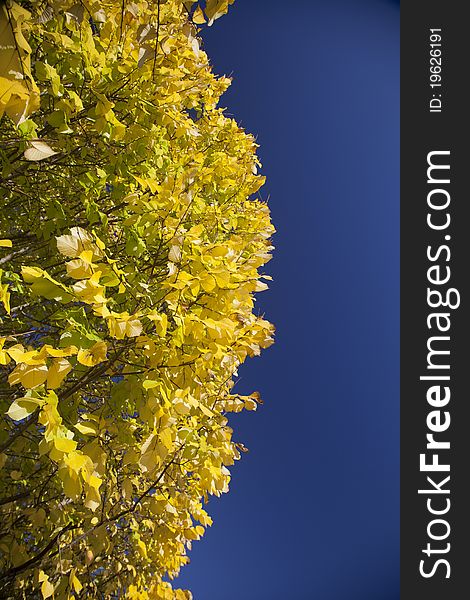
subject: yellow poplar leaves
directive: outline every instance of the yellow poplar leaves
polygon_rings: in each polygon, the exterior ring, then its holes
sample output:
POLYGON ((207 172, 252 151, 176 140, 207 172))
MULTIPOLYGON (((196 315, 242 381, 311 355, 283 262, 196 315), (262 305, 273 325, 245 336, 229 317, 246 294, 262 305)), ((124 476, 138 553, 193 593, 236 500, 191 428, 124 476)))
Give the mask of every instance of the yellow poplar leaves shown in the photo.
POLYGON ((4 2, 0 6, 0 119, 5 112, 10 118, 18 124, 39 107, 39 90, 31 75, 30 60, 31 48, 25 36, 29 27, 30 13, 15 2, 4 2))
POLYGON ((190 600, 192 594, 169 585, 188 561, 190 547, 213 522, 203 507, 210 496, 228 492, 231 466, 246 449, 233 439, 229 413, 255 409, 262 402, 258 394, 242 396, 232 390, 243 362, 273 343, 273 326, 255 310, 256 294, 267 288, 263 267, 271 257, 273 228, 267 206, 256 195, 264 180, 259 174, 255 140, 219 107, 219 100, 231 80, 214 75, 198 34, 198 27, 211 24, 229 10, 232 0, 208 0, 202 3, 165 0, 27 2, 28 11, 9 0, 0 7, 0 30, 5 43, 0 49, 0 120, 2 132, 2 175, 8 183, 0 196, 0 367, 0 469, 0 512, 5 532, 0 541, 0 597, 52 597, 63 600, 79 597, 120 597, 138 600, 190 600))

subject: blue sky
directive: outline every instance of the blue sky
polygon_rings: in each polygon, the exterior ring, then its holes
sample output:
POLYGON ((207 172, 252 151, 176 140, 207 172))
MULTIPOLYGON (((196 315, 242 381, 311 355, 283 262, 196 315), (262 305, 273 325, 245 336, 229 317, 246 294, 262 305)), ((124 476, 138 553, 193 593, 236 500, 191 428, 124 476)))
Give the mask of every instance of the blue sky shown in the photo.
POLYGON ((275 257, 266 270, 275 278, 270 290, 259 295, 258 307, 277 327, 276 345, 240 369, 239 392, 260 391, 266 403, 258 412, 233 417, 234 436, 251 450, 234 469, 230 493, 208 505, 215 522, 202 541, 194 544, 189 567, 185 568, 177 585, 190 587, 196 600, 395 600, 399 598, 399 3, 388 0, 237 0, 228 14, 202 35, 217 73, 235 77, 221 104, 249 131, 257 135, 266 183, 261 195, 269 202, 277 231, 275 257))

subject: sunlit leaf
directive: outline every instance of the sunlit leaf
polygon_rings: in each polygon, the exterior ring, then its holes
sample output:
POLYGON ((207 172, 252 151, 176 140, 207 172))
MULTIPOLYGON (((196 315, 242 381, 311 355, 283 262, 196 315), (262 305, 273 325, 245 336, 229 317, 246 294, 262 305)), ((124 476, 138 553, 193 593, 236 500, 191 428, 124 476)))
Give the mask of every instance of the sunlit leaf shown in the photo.
POLYGON ((266 288, 264 266, 271 259, 273 229, 268 207, 257 194, 263 184, 255 137, 238 126, 221 98, 231 81, 215 74, 198 32, 229 11, 232 0, 67 2, 0 2, 0 104, 4 209, 1 213, 0 315, 0 363, 5 371, 0 387, 5 412, 0 433, 1 499, 0 514, 6 525, 0 545, 0 577, 23 565, 9 595, 33 598, 121 597, 125 600, 190 600, 191 594, 170 584, 187 562, 190 548, 212 522, 204 507, 211 497, 228 492, 230 468, 246 449, 232 440, 231 413, 256 409, 262 402, 257 394, 241 396, 233 388, 248 357, 256 356, 273 343, 274 329, 255 307, 255 295, 266 288))
POLYGON ((24 155, 25 159, 29 161, 40 161, 52 156, 57 153, 49 147, 46 143, 39 141, 29 141, 29 147, 25 150, 24 155))

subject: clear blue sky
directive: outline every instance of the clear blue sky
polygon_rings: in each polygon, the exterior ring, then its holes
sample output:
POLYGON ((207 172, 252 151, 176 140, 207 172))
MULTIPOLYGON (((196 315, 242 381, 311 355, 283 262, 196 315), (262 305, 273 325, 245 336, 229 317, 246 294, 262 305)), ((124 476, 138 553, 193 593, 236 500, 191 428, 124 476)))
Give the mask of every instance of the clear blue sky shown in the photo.
POLYGON ((204 33, 205 45, 218 74, 234 74, 234 83, 222 102, 244 127, 257 135, 267 183, 261 194, 268 197, 277 231, 275 257, 267 269, 275 278, 270 290, 259 295, 259 307, 277 327, 277 344, 240 369, 239 392, 260 391, 266 403, 259 412, 234 417, 235 438, 251 448, 234 470, 230 494, 208 504, 215 522, 202 541, 194 544, 190 564, 183 572, 178 585, 191 588, 196 600, 397 600, 399 596, 399 3, 388 0, 236 0, 229 14, 204 33))

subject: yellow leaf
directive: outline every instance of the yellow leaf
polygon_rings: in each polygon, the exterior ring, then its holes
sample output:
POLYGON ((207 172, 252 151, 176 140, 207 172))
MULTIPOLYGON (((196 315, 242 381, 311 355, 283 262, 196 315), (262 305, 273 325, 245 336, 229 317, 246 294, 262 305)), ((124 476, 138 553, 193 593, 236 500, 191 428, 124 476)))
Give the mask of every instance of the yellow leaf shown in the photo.
POLYGON ((100 250, 104 250, 105 249, 105 245, 103 241, 94 233, 93 233, 95 240, 96 244, 100 250))
POLYGON ((197 6, 197 7, 193 14, 192 19, 194 23, 198 24, 202 24, 206 22, 203 12, 199 6, 197 6))
POLYGON ((89 265, 92 263, 93 255, 93 251, 91 250, 85 250, 80 253, 79 258, 89 265))
POLYGON ((10 347, 7 351, 10 357, 17 363, 24 363, 28 365, 45 365, 45 360, 44 355, 41 356, 41 353, 35 350, 25 351, 24 347, 20 344, 16 344, 10 347))
POLYGON ((152 471, 157 466, 158 466, 168 453, 168 451, 162 444, 158 442, 158 437, 151 433, 150 436, 143 442, 141 449, 141 456, 138 462, 143 471, 152 471))
POLYGON ((54 586, 48 579, 44 579, 44 580, 41 586, 41 591, 43 598, 43 600, 45 600, 50 597, 53 596, 54 592, 54 586))
POLYGON ((52 362, 52 364, 49 368, 47 376, 47 387, 50 389, 55 389, 59 387, 66 376, 72 368, 72 366, 68 360, 64 358, 55 358, 52 362))
POLYGON ((98 304, 106 302, 105 291, 105 287, 99 284, 99 280, 101 276, 101 271, 98 271, 88 279, 81 280, 72 286, 73 290, 78 297, 85 302, 98 304))
POLYGON ((142 333, 143 327, 139 319, 133 319, 128 321, 127 320, 125 332, 128 337, 137 337, 142 333))
POLYGON ((88 485, 89 485, 95 489, 98 490, 102 483, 102 479, 94 475, 91 475, 88 480, 88 485))
POLYGON ((257 292, 264 291, 268 289, 268 285, 263 282, 257 280, 254 291, 257 292))
POLYGON ((8 365, 11 360, 11 359, 6 350, 3 349, 3 345, 5 340, 4 337, 2 340, 0 337, 0 365, 8 365))
POLYGON ((211 292, 216 288, 217 284, 215 278, 215 277, 210 274, 207 274, 201 281, 201 286, 203 290, 210 293, 211 292))
POLYGON ((41 350, 41 355, 44 348, 48 355, 52 357, 59 358, 71 356, 77 353, 77 347, 72 345, 64 348, 58 349, 54 348, 49 345, 45 345, 41 350))
POLYGON ((67 93, 69 97, 72 102, 74 108, 77 112, 82 110, 83 108, 83 104, 81 99, 79 95, 75 92, 73 90, 67 89, 67 93))
POLYGON ((96 115, 102 115, 106 116, 111 110, 114 106, 114 103, 110 101, 104 95, 94 92, 99 101, 96 106, 96 115))
POLYGON ((16 421, 20 421, 31 415, 41 404, 42 401, 31 398, 21 398, 14 401, 10 406, 6 414, 11 418, 16 421))
POLYGON ((7 4, 1 3, 0 9, 0 119, 5 112, 18 126, 26 117, 39 107, 39 91, 30 73, 30 59, 31 49, 24 36, 22 29, 23 22, 29 19, 30 13, 16 3, 12 3, 7 10, 7 4))
POLYGON ((253 399, 249 398, 248 399, 244 401, 244 406, 247 410, 252 411, 256 410, 257 408, 257 404, 253 399))
POLYGON ((124 339, 125 335, 126 325, 126 321, 118 321, 115 317, 110 317, 107 321, 109 332, 111 336, 117 339, 124 339))
POLYGON ((83 365, 91 367, 96 365, 107 360, 107 347, 106 342, 100 341, 96 343, 89 349, 80 349, 78 353, 77 358, 78 362, 83 365))
POLYGON ((38 575, 38 579, 39 583, 44 582, 42 581, 47 581, 49 577, 48 576, 43 570, 40 570, 38 575))
POLYGON ((77 575, 73 575, 71 579, 71 584, 76 594, 79 594, 83 587, 81 583, 77 577, 75 576, 77 575))
POLYGON ((126 500, 130 500, 132 498, 133 488, 132 481, 127 478, 123 480, 122 489, 123 496, 126 500))
POLYGON ((140 539, 139 539, 137 543, 138 550, 141 555, 145 558, 147 558, 147 548, 144 542, 140 539))
POLYGON ((98 429, 96 424, 91 422, 83 422, 75 424, 75 427, 78 431, 84 435, 96 435, 98 429))
POLYGON ((0 284, 0 300, 2 303, 4 307, 7 314, 10 314, 10 293, 7 284, 0 284))
POLYGON ((8 239, 0 239, 0 247, 12 247, 12 241, 8 239))
POLYGON ((150 380, 145 380, 142 385, 144 386, 142 387, 146 390, 152 389, 159 386, 159 382, 158 381, 150 380))
POLYGON ((74 227, 70 229, 70 235, 64 235, 56 238, 57 246, 60 253, 66 256, 75 258, 80 256, 83 251, 92 250, 94 256, 98 257, 102 256, 101 250, 97 247, 89 233, 81 227, 74 227))
POLYGON ((159 432, 159 437, 163 445, 169 450, 171 450, 173 446, 171 428, 166 428, 159 432))
POLYGON ((22 269, 22 274, 23 278, 26 283, 31 283, 40 278, 43 276, 44 272, 43 270, 37 267, 33 267, 23 266, 22 269))
POLYGON ((93 269, 91 264, 80 258, 73 260, 66 263, 67 274, 71 277, 78 280, 84 279, 93 276, 93 269))
POLYGON ((146 315, 148 319, 149 319, 155 323, 155 329, 157 334, 162 337, 166 336, 168 324, 168 319, 166 313, 158 314, 157 312, 146 315))
POLYGON ((124 337, 138 337, 142 333, 143 327, 139 319, 128 317, 130 315, 118 314, 119 320, 113 316, 107 320, 109 331, 111 336, 117 339, 124 339, 124 337))
POLYGON ((81 451, 71 451, 64 459, 65 464, 73 471, 77 473, 87 465, 90 460, 88 456, 84 455, 81 451))
POLYGON ((55 437, 54 440, 54 445, 57 450, 61 452, 68 453, 74 451, 77 445, 77 443, 75 440, 63 437, 55 437))
POLYGON ((168 256, 168 260, 172 262, 177 263, 181 261, 182 255, 181 247, 177 245, 172 245, 169 252, 168 256))
POLYGON ((27 148, 24 153, 24 158, 29 161, 40 161, 50 157, 57 153, 49 147, 46 143, 39 141, 30 141, 27 148))
POLYGON ((214 21, 220 17, 228 12, 229 4, 233 4, 234 0, 206 0, 205 12, 209 20, 208 26, 212 25, 214 21))
POLYGON ((34 389, 44 383, 47 378, 48 370, 46 365, 35 365, 19 364, 9 376, 8 380, 11 386, 20 383, 27 389, 34 389))
POLYGON ((47 273, 40 268, 23 266, 21 269, 23 278, 26 283, 32 283, 32 291, 39 296, 43 296, 49 299, 56 299, 60 301, 64 301, 70 299, 70 295, 68 292, 67 287, 54 279, 47 273))
POLYGON ((94 512, 101 504, 101 498, 99 493, 93 486, 89 486, 86 493, 85 502, 85 506, 94 512))
POLYGON ((10 363, 8 362, 11 362, 10 356, 8 354, 5 350, 0 350, 0 365, 6 365, 10 363))
POLYGON ((72 499, 76 499, 82 492, 82 485, 78 476, 69 472, 68 473, 68 469, 60 469, 59 474, 62 480, 64 492, 66 496, 72 499))

